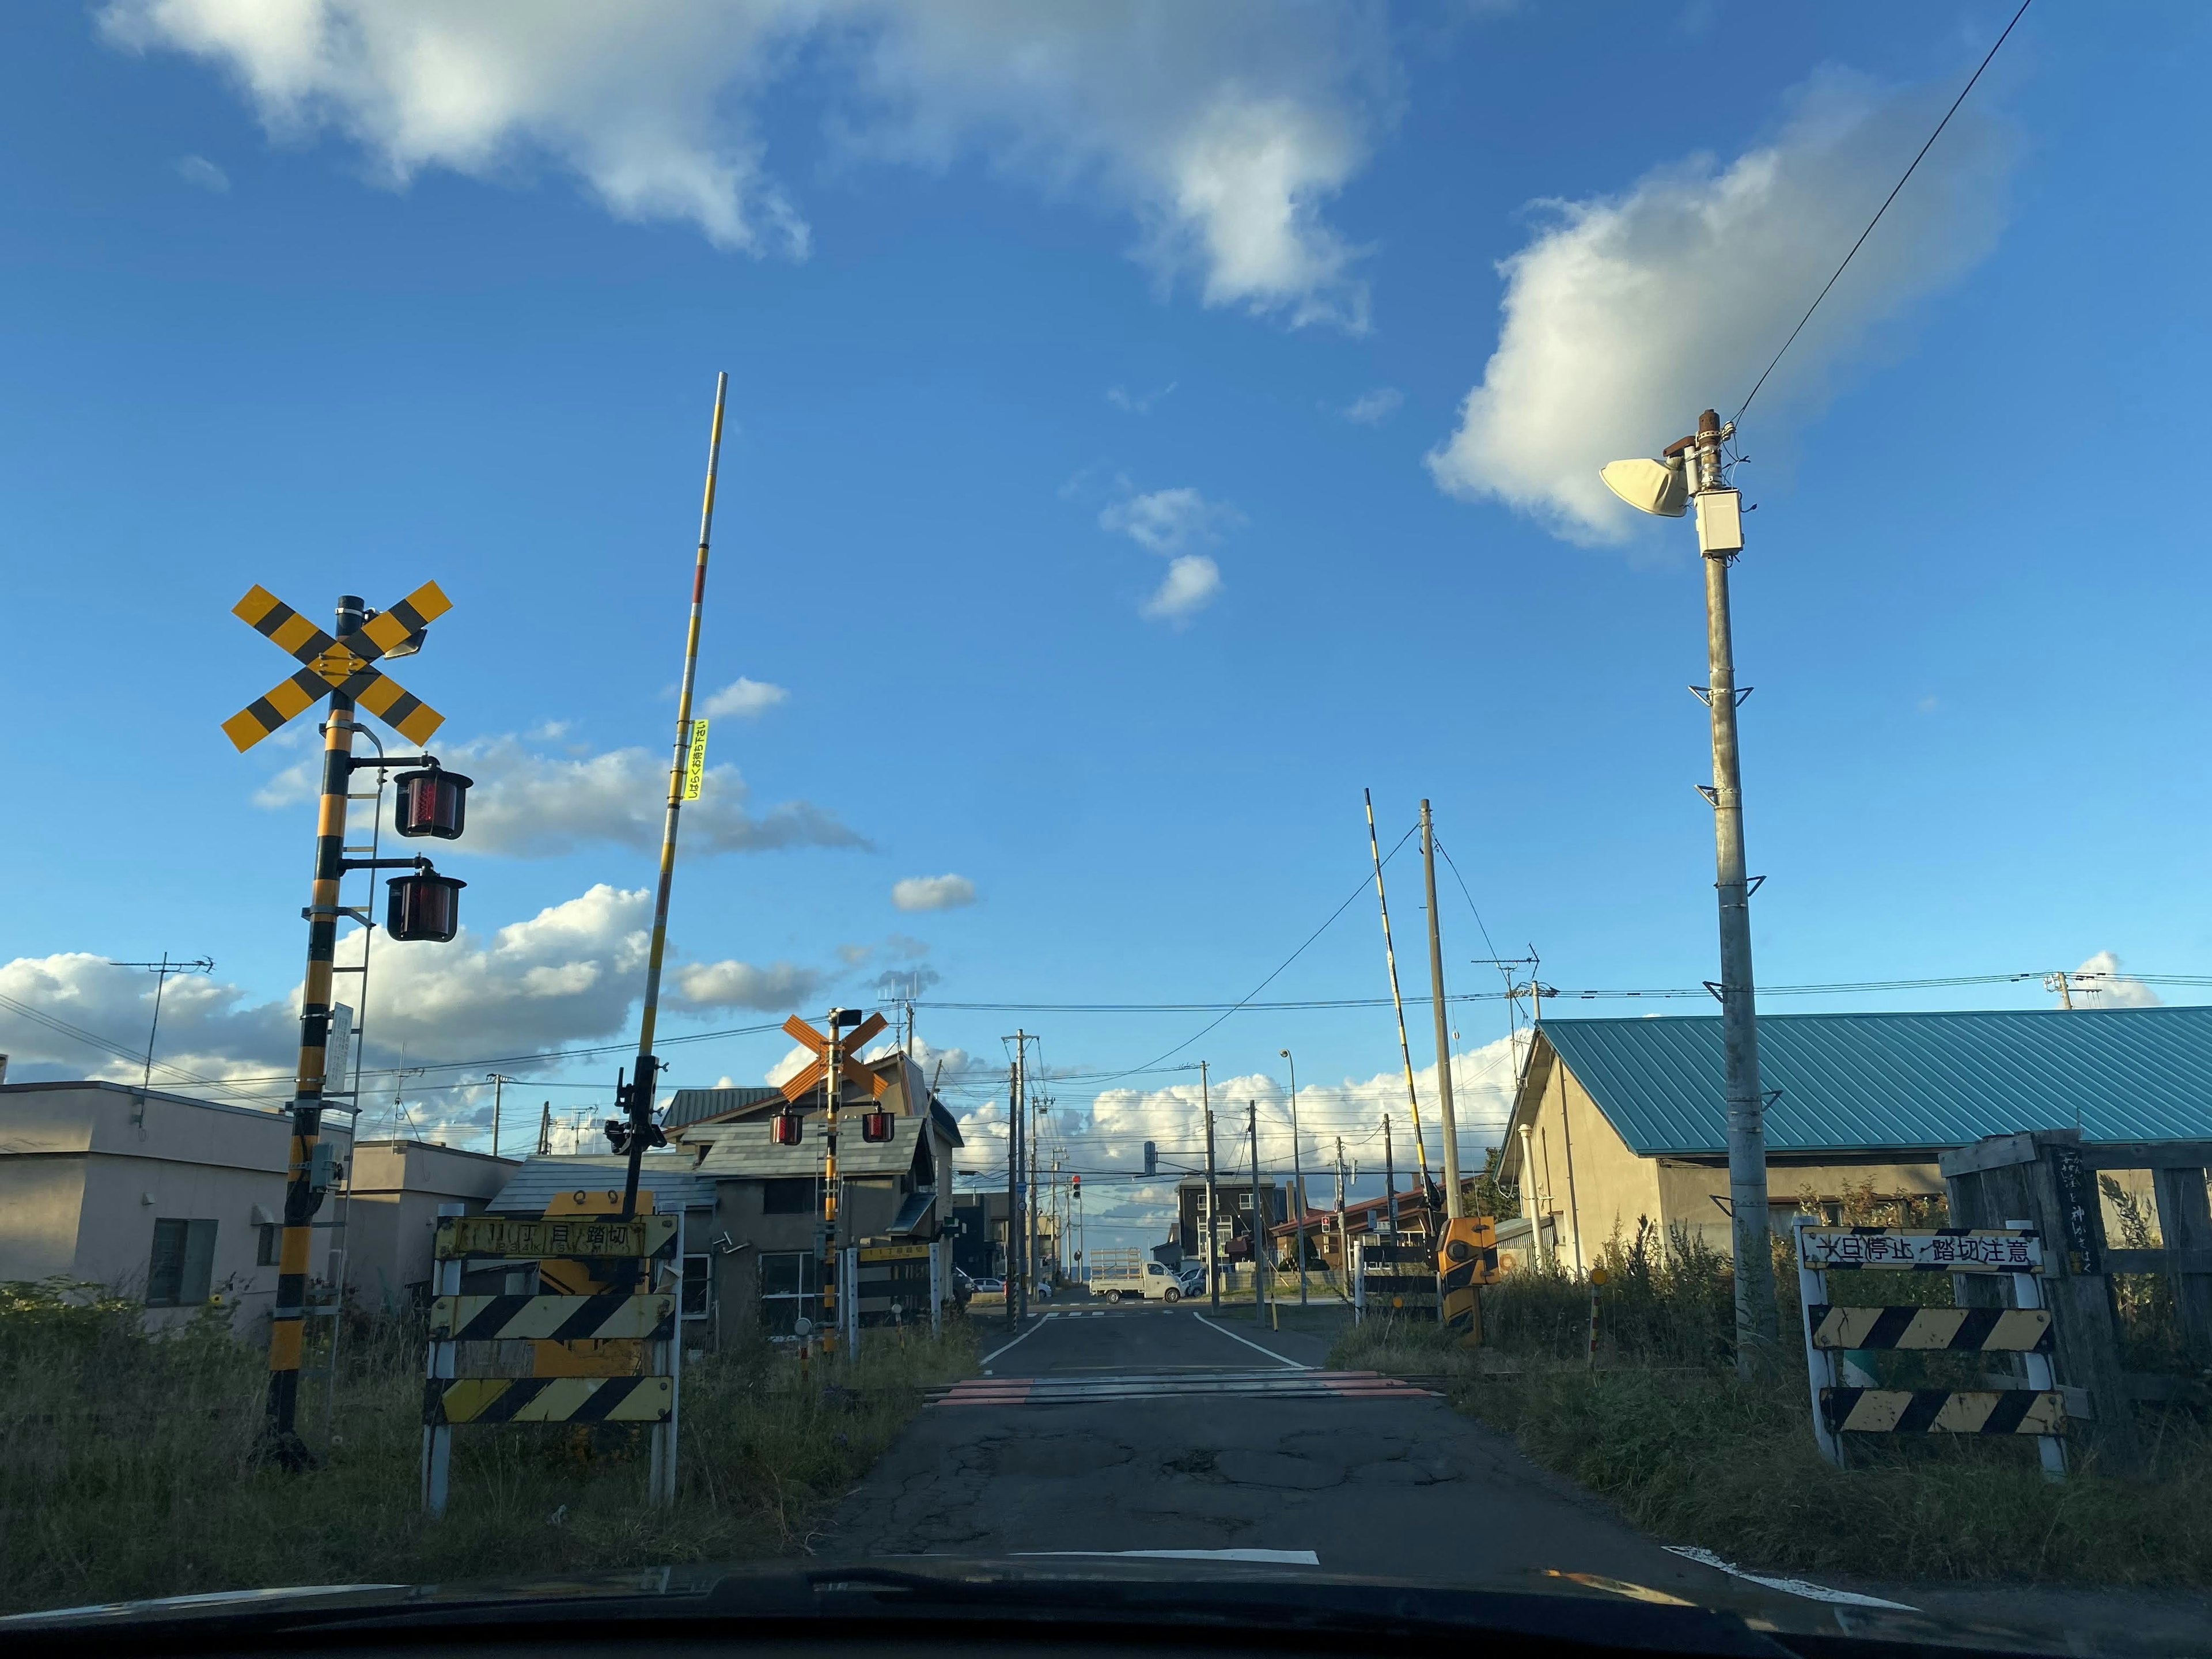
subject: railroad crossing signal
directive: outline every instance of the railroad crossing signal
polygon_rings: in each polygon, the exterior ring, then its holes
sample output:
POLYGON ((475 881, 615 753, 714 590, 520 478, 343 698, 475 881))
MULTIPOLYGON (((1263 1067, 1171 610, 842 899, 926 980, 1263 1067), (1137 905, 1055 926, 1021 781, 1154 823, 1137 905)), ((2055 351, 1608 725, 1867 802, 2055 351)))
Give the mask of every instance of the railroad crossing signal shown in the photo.
POLYGON ((375 660, 419 641, 426 626, 450 609, 450 602, 434 581, 427 584, 337 640, 257 584, 233 609, 236 615, 307 665, 222 724, 224 731, 241 753, 335 690, 345 696, 416 744, 426 742, 444 720, 373 665, 375 660))
MULTIPOLYGON (((781 1087, 786 1100, 796 1103, 823 1085, 826 1068, 825 1057, 832 1041, 795 1014, 785 1021, 782 1030, 813 1053, 815 1059, 781 1087)), ((854 1057, 860 1047, 886 1028, 888 1022, 879 1012, 872 1013, 839 1043, 842 1052, 839 1071, 840 1079, 866 1089, 872 1097, 879 1097, 888 1089, 888 1079, 868 1068, 854 1057)))

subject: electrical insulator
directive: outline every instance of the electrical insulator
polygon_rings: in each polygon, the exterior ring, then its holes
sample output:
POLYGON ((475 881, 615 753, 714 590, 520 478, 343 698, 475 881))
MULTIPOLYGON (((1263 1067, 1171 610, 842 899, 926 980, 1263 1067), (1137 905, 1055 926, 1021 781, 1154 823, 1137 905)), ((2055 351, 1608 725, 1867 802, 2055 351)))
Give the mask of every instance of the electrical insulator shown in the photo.
POLYGON ((387 932, 393 939, 405 941, 450 942, 458 932, 458 894, 467 884, 459 879, 440 875, 427 867, 413 874, 393 878, 388 882, 387 932))
POLYGON ((399 774, 396 780, 395 827, 401 836, 456 839, 463 833, 466 793, 473 781, 464 775, 434 768, 399 774))
POLYGON ((771 1117, 771 1133, 773 1144, 782 1146, 793 1146, 800 1145, 803 1119, 798 1112, 779 1111, 771 1117))
POLYGON ((893 1137, 893 1124, 891 1114, 886 1111, 872 1110, 862 1115, 862 1137, 865 1141, 872 1143, 888 1143, 893 1137))

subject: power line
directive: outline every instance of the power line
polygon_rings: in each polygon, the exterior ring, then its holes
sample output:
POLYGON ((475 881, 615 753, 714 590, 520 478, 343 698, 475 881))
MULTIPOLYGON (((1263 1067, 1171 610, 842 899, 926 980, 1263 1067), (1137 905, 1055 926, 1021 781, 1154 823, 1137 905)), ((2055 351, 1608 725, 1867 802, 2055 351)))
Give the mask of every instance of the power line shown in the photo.
POLYGON ((2028 9, 2032 0, 2023 2, 1862 234, 1743 401, 1730 424, 1739 422, 1766 380, 1898 196, 2028 9))

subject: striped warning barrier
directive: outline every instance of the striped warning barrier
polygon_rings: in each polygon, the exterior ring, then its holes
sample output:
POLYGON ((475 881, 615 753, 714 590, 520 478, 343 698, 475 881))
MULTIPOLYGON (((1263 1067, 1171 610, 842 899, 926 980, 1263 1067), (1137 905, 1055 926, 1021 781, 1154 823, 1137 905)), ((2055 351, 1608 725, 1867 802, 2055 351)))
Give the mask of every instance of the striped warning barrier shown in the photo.
POLYGON ((671 1419, 674 1401, 673 1382, 670 1376, 614 1376, 433 1379, 425 1389, 425 1425, 439 1426, 461 1423, 664 1423, 671 1419))
POLYGON ((1952 1350, 2048 1353, 2053 1346, 2051 1314, 2045 1309, 1955 1308, 1916 1306, 1847 1307, 1816 1304, 1809 1310, 1814 1347, 1832 1350, 1952 1350))
POLYGON ((2065 1422, 2063 1398, 2056 1390, 2016 1389, 1996 1390, 1891 1389, 1847 1387, 1820 1389, 1821 1407, 1832 1432, 1850 1432, 2055 1436, 2063 1432, 2065 1422))
POLYGON ((617 1293, 600 1295, 455 1295, 437 1297, 432 1304, 428 1334, 434 1340, 463 1341, 528 1339, 558 1341, 621 1339, 667 1340, 674 1335, 675 1299, 672 1295, 633 1296, 617 1293))

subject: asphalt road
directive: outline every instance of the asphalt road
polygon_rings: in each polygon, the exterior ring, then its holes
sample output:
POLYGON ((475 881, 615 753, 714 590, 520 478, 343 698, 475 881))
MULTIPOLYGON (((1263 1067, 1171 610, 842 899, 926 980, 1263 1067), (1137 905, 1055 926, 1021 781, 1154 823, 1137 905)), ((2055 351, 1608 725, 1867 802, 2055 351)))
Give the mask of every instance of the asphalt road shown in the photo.
POLYGON ((1378 1397, 1271 1397, 1268 1384, 1310 1389, 1321 1342, 1255 1328, 1245 1310, 1211 1322, 1201 1305, 1058 1310, 1031 1320, 1017 1342, 984 1350, 993 1389, 1036 1383, 1021 1403, 1002 1403, 977 1384, 978 1404, 945 1403, 927 1409, 847 1502, 817 1553, 834 1559, 915 1553, 977 1555, 1170 1550, 1310 1552, 1324 1571, 1501 1588, 1527 1588, 1551 1570, 1603 1575, 1695 1599, 1717 1599, 1730 1583, 1723 1574, 1666 1552, 1521 1455, 1508 1441, 1423 1393, 1378 1397), (1093 1383, 1125 1391, 1112 1400, 1092 1397, 1093 1383), (1238 1389, 1235 1394, 1185 1393, 1192 1385, 1238 1389))

